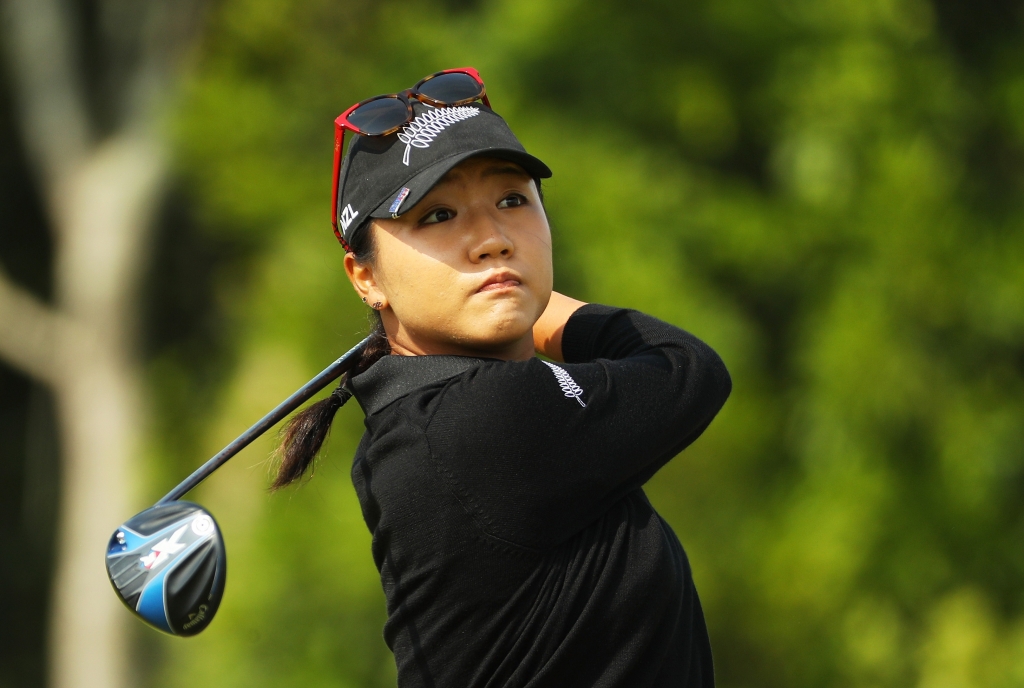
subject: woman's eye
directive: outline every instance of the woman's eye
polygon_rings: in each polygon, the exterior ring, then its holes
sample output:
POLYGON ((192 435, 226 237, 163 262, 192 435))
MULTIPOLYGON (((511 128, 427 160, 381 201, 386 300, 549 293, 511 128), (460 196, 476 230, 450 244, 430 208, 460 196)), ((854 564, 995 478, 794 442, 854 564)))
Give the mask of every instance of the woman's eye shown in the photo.
POLYGON ((447 221, 455 217, 455 212, 446 208, 440 208, 431 212, 422 218, 421 224, 433 224, 447 221))
POLYGON ((526 203, 525 197, 520 194, 511 194, 500 201, 497 207, 500 208, 511 208, 520 206, 526 203))

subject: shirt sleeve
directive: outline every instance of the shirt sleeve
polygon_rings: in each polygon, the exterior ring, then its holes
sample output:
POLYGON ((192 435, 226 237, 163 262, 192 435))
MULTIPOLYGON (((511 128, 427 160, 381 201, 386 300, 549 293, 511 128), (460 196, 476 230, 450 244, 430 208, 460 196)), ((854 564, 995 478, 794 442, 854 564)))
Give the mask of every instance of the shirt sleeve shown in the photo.
POLYGON ((719 355, 693 335, 640 312, 591 304, 580 308, 567 322, 563 335, 564 364, 549 364, 539 359, 513 362, 492 361, 452 380, 438 398, 426 432, 432 459, 461 503, 487 534, 521 546, 539 549, 556 545, 586 527, 618 500, 641 485, 702 433, 723 405, 731 390, 731 379, 719 355))

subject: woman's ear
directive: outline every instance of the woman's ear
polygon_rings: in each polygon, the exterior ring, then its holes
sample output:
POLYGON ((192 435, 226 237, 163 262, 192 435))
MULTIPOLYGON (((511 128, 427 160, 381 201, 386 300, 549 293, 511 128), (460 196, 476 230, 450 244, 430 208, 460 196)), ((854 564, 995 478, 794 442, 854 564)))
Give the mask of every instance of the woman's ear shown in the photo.
POLYGON ((344 258, 344 265, 347 276, 361 300, 377 310, 384 308, 387 304, 387 298, 380 287, 375 270, 372 264, 359 262, 352 252, 347 252, 344 258))

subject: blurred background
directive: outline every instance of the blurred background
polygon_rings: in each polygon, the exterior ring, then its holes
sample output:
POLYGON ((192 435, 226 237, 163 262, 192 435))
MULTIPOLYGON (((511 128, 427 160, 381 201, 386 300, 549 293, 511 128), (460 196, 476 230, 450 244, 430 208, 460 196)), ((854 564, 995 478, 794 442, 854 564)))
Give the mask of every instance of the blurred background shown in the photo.
POLYGON ((655 0, 627 3, 597 0, 1 0, 0 61, 0 687, 393 687, 394 663, 382 639, 384 602, 348 470, 363 424, 358 405, 344 407, 312 482, 269 496, 270 436, 248 448, 192 495, 220 520, 230 557, 227 593, 217 618, 200 637, 182 641, 147 629, 122 608, 106 580, 101 553, 110 534, 361 337, 368 315, 348 286, 329 219, 332 118, 357 99, 402 89, 439 68, 473 65, 483 73, 494 107, 555 174, 545 188, 556 248, 556 288, 582 299, 643 309, 698 334, 720 352, 734 376, 734 394, 708 432, 649 483, 648 494, 687 548, 712 635, 719 684, 729 688, 1023 686, 1024 662, 1024 4, 1008 0, 655 0))

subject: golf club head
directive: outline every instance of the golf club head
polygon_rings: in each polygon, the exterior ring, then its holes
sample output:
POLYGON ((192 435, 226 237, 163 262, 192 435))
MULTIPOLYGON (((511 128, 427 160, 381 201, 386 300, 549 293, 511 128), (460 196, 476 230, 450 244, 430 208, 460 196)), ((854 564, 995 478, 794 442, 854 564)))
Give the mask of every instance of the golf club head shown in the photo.
POLYGON ((194 636, 207 627, 218 609, 224 590, 226 575, 226 554, 221 534, 215 520, 205 509, 193 503, 174 501, 147 509, 123 524, 111 537, 106 554, 107 572, 114 588, 127 607, 154 628, 178 636, 194 636))

